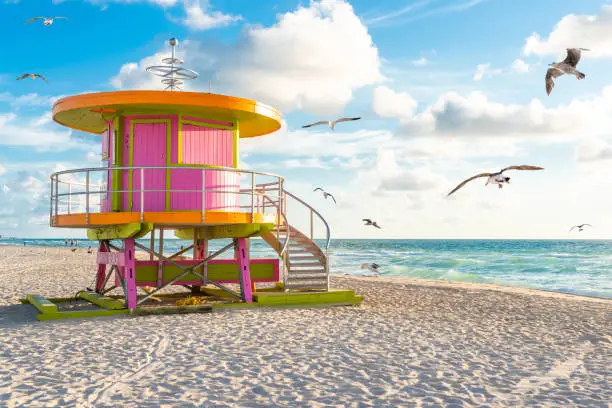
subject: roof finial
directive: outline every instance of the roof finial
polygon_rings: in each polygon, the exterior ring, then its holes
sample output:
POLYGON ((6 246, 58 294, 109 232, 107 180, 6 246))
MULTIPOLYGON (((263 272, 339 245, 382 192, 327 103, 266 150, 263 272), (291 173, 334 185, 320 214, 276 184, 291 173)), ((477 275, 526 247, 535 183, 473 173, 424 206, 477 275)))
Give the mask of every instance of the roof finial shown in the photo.
POLYGON ((147 67, 146 71, 152 74, 163 78, 161 82, 166 85, 166 90, 172 90, 170 91, 180 90, 186 79, 196 79, 199 75, 198 73, 192 70, 175 66, 177 65, 181 65, 185 62, 179 58, 175 57, 175 48, 179 43, 176 38, 171 38, 168 42, 172 48, 171 57, 162 59, 162 63, 169 65, 151 66, 147 67))

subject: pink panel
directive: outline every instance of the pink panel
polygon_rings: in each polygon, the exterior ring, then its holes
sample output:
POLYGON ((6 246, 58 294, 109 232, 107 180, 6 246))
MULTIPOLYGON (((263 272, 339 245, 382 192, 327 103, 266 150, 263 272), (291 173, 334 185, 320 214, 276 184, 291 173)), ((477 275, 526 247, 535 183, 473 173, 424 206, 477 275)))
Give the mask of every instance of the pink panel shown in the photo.
MULTIPOLYGON (((222 171, 216 171, 209 169, 204 169, 205 175, 206 190, 218 190, 216 191, 207 191, 205 198, 206 210, 231 211, 239 212, 239 196, 240 184, 239 175, 235 173, 222 171)), ((171 192, 171 210, 187 210, 202 211, 202 170, 196 169, 171 169, 171 182, 172 190, 186 190, 195 192, 171 192)))
POLYGON ((229 167, 233 166, 233 134, 232 130, 216 129, 202 126, 190 125, 185 124, 182 128, 182 162, 185 164, 205 164, 229 167))
MULTIPOLYGON (((166 166, 166 141, 167 139, 165 123, 138 123, 134 125, 134 133, 133 164, 135 167, 142 166, 166 166)), ((165 211, 166 183, 166 173, 165 169, 146 169, 144 172, 144 190, 160 190, 157 192, 144 192, 144 211, 165 211)), ((133 207, 132 211, 140 211, 140 193, 141 179, 140 170, 134 170, 133 175, 133 207)))

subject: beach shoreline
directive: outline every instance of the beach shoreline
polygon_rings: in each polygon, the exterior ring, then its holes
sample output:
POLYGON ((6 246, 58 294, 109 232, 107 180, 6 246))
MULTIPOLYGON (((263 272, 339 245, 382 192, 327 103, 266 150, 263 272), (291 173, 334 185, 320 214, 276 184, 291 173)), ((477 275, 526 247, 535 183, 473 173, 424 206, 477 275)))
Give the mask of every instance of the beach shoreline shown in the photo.
POLYGON ((360 406, 368 407, 425 406, 558 406, 607 407, 612 396, 609 380, 612 363, 612 300, 487 284, 390 277, 331 276, 331 286, 353 290, 365 298, 359 306, 315 308, 274 308, 225 310, 204 314, 141 317, 127 316, 38 322, 34 306, 17 303, 27 293, 37 293, 47 297, 67 297, 90 285, 95 275, 95 254, 87 254, 87 249, 1 246, 0 251, 0 329, 3 382, 0 388, 0 405, 10 407, 91 407, 142 406, 297 407, 360 406))

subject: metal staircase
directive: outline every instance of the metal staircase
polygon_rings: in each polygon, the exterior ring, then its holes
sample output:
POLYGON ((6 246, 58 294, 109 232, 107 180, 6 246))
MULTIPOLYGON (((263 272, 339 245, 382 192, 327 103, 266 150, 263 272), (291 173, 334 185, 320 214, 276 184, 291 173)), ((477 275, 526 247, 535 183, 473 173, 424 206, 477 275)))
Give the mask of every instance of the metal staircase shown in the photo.
POLYGON ((280 216, 278 226, 273 230, 265 233, 261 236, 281 257, 285 266, 284 283, 285 288, 291 290, 329 290, 329 277, 328 250, 330 239, 330 230, 326 221, 317 211, 304 201, 283 189, 281 200, 282 205, 278 208, 278 201, 269 203, 277 208, 280 216), (310 237, 298 229, 288 223, 286 215, 287 200, 295 201, 310 212, 310 237), (324 248, 319 247, 313 238, 315 216, 324 226, 326 233, 326 238, 324 248))

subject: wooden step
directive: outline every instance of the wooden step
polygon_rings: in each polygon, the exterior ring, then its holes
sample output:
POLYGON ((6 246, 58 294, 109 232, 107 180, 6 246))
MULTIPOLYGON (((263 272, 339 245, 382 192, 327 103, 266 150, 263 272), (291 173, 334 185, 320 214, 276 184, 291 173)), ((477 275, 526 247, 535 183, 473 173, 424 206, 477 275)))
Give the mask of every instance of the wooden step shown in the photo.
POLYGON ((324 268, 325 266, 323 263, 319 262, 298 263, 295 263, 291 262, 291 257, 289 261, 290 269, 301 268, 306 268, 313 267, 320 268, 324 268))
POLYGON ((290 257, 290 261, 292 262, 297 261, 303 261, 318 260, 319 258, 315 255, 312 255, 308 256, 294 256, 290 257))
POLYGON ((287 276, 294 275, 306 275, 310 274, 327 275, 327 272, 323 269, 289 269, 289 274, 288 272, 287 276))
POLYGON ((327 281, 319 281, 321 282, 301 283, 303 282, 297 283, 291 283, 287 282, 285 285, 286 290, 287 289, 326 289, 327 287, 327 281))

